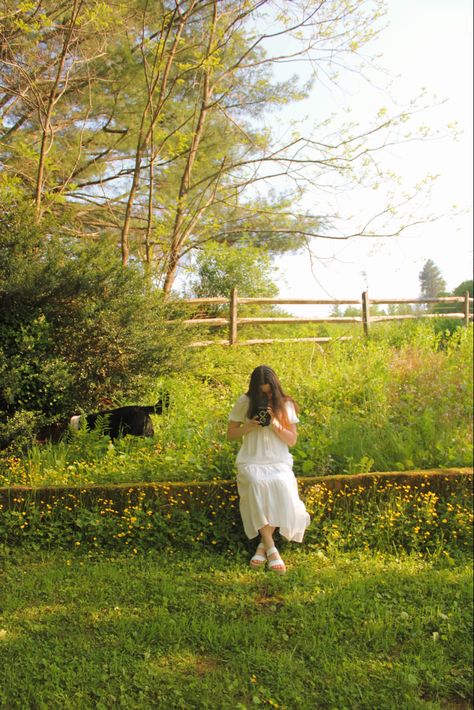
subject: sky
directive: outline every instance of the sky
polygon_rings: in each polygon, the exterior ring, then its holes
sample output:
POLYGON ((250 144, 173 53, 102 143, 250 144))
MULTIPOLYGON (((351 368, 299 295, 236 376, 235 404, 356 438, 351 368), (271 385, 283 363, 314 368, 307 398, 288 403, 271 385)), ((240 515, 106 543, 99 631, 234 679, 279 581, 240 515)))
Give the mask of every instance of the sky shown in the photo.
MULTIPOLYGON (((379 62, 393 76, 390 93, 402 102, 416 95, 424 87, 444 103, 430 109, 420 118, 434 130, 439 129, 444 136, 433 141, 391 148, 386 159, 400 176, 403 186, 409 187, 428 173, 438 175, 430 199, 423 207, 426 213, 440 218, 409 229, 400 236, 381 239, 356 239, 340 242, 321 240, 315 244, 316 259, 311 263, 307 253, 288 256, 278 260, 279 274, 276 280, 282 298, 327 299, 357 299, 367 287, 371 298, 415 298, 419 296, 419 273, 427 259, 432 259, 439 268, 450 291, 464 281, 472 278, 472 103, 472 64, 472 0, 388 0, 388 25, 372 48, 381 55, 379 62), (444 128, 454 121, 462 133, 456 141, 444 128)), ((325 109, 339 110, 349 105, 354 116, 363 120, 364 114, 387 103, 387 94, 357 75, 341 76, 344 91, 334 88, 325 90, 325 109)), ((341 214, 352 208, 351 201, 370 200, 370 194, 339 196, 341 214)), ((297 315, 308 316, 322 312, 316 306, 295 306, 286 308, 297 315)), ((304 108, 316 115, 321 107, 321 86, 317 91, 304 108)), ((328 211, 332 213, 334 206, 328 199, 328 211)))

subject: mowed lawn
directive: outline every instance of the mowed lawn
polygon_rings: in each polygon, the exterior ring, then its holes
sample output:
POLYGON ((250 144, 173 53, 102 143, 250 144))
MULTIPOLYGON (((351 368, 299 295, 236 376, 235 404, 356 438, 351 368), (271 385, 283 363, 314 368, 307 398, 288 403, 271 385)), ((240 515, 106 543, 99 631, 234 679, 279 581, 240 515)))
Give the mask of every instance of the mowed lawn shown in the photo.
POLYGON ((68 552, 13 552, 3 559, 0 577, 0 708, 42 709, 163 708, 286 708, 290 710, 343 709, 372 710, 463 709, 472 708, 472 565, 470 561, 376 555, 370 552, 343 554, 289 546, 284 550, 289 572, 284 576, 249 569, 245 554, 225 555, 203 550, 192 554, 170 551, 109 558, 68 552))

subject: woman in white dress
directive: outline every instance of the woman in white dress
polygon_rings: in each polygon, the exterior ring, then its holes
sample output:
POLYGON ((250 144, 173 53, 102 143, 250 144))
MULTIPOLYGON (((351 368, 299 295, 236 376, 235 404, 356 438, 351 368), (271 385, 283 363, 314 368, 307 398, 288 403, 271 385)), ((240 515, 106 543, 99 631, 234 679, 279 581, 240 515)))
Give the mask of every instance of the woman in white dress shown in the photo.
POLYGON ((237 481, 240 503, 240 511, 246 536, 251 538, 261 535, 254 555, 249 564, 255 568, 268 564, 269 569, 281 574, 287 570, 274 543, 273 536, 276 527, 284 538, 301 543, 306 528, 310 522, 310 517, 298 495, 297 483, 292 468, 293 460, 288 448, 295 444, 297 439, 296 425, 298 421, 295 404, 291 397, 285 395, 274 371, 269 366, 261 365, 252 372, 247 393, 239 397, 229 416, 227 435, 228 440, 243 440, 236 462, 238 472, 237 481))

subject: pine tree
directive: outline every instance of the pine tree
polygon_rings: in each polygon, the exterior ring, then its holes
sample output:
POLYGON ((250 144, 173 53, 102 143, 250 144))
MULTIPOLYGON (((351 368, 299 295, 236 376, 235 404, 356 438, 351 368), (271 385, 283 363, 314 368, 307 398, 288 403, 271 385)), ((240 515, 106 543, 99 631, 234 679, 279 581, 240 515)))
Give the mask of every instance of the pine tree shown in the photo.
POLYGON ((446 283, 442 275, 440 270, 434 262, 429 258, 425 263, 419 275, 419 278, 421 290, 421 298, 435 298, 440 295, 441 292, 446 291, 446 283))

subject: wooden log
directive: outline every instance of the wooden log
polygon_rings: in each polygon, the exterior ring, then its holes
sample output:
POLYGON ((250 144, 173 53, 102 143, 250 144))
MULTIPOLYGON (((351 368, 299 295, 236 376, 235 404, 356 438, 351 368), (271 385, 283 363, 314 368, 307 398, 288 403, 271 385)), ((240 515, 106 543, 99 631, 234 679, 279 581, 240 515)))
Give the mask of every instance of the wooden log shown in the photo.
MULTIPOLYGON (((243 304, 251 303, 256 304, 318 305, 360 305, 360 300, 324 300, 302 299, 284 299, 262 298, 238 298, 238 303, 243 304)), ((417 298, 413 299, 407 298, 370 299, 373 304, 410 304, 454 302, 464 302, 466 296, 448 296, 450 297, 428 298, 417 298)), ((225 304, 230 303, 230 298, 226 297, 203 297, 197 298, 184 299, 179 302, 188 305, 211 304, 225 304)), ((473 303, 474 299, 469 297, 470 303, 473 303)))
POLYGON ((265 317, 263 318, 238 318, 238 325, 255 324, 281 324, 326 323, 361 323, 361 317, 337 317, 315 318, 283 317, 265 317))
POLYGON ((196 325, 217 326, 224 326, 230 323, 229 319, 225 318, 198 318, 194 319, 190 319, 182 321, 182 325, 196 325))
POLYGON ((437 314, 429 313, 425 313, 421 315, 414 314, 396 315, 389 315, 371 316, 371 322, 391 321, 396 320, 421 319, 419 318, 444 318, 465 319, 465 313, 443 313, 437 314))
POLYGON ((370 302, 367 291, 362 292, 362 319, 365 337, 369 336, 370 312, 370 302))
POLYGON ((293 299, 260 298, 251 298, 239 298, 238 300, 239 304, 276 304, 299 305, 355 305, 360 305, 360 300, 335 300, 293 299))
POLYGON ((198 341, 188 344, 187 347, 204 347, 212 345, 229 345, 229 343, 228 338, 224 340, 200 341, 198 341))
POLYGON ((237 325, 238 321, 237 317, 237 313, 238 293, 236 288, 233 288, 231 292, 230 308, 229 313, 230 320, 229 329, 229 341, 230 345, 234 345, 237 341, 237 325))
MULTIPOLYGON (((290 342, 294 343, 299 342, 307 342, 324 343, 353 340, 353 336, 345 336, 336 338, 326 337, 316 337, 294 338, 259 339, 239 340, 237 344, 240 345, 270 344, 277 343, 286 343, 290 342)), ((230 345, 229 340, 214 340, 210 341, 199 341, 188 344, 188 347, 203 347, 213 345, 230 345)))
POLYGON ((243 341, 239 341, 239 345, 269 344, 276 343, 286 343, 290 342, 294 343, 299 342, 303 342, 326 343, 334 341, 348 341, 353 339, 352 336, 346 336, 335 338, 327 337, 316 337, 296 338, 286 339, 288 338, 265 339, 251 339, 243 341))
POLYGON ((230 302, 230 299, 226 297, 205 297, 201 298, 197 298, 185 299, 179 302, 187 305, 212 304, 226 304, 230 302))
POLYGON ((464 302, 465 296, 448 296, 450 297, 429 298, 407 299, 377 299, 371 298, 370 301, 373 304, 413 304, 436 303, 459 302, 464 302))

